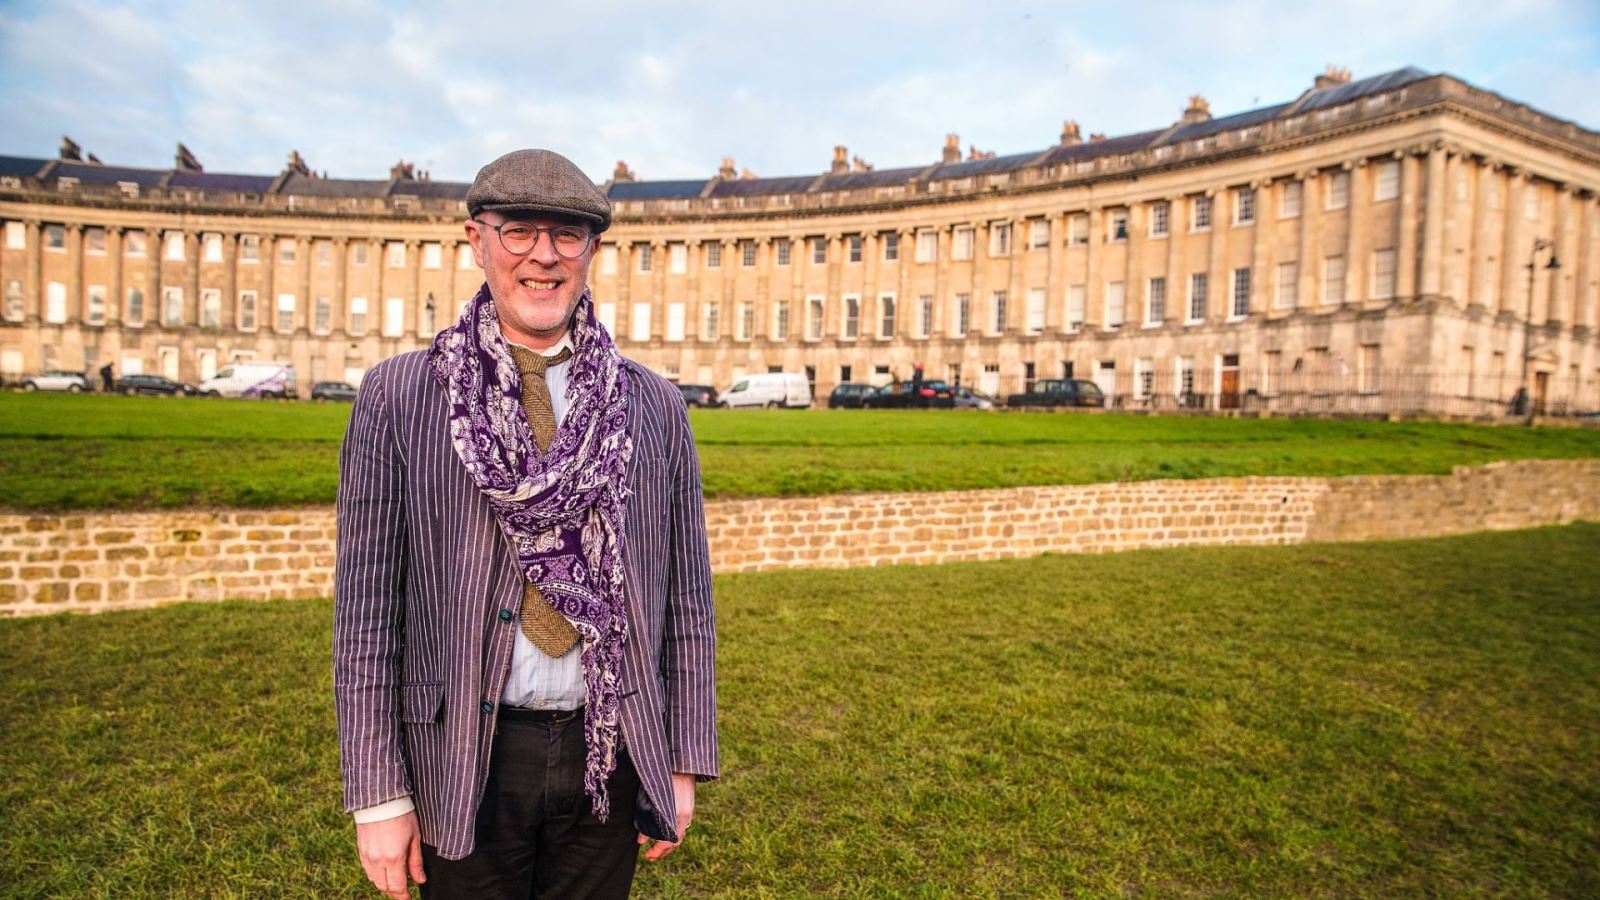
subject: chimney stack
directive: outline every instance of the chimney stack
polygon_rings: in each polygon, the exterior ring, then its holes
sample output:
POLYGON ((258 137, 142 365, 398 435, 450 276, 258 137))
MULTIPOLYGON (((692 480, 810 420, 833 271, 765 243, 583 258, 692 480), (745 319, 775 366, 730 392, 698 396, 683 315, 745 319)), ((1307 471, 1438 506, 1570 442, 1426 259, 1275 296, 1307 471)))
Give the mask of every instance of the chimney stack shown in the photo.
POLYGON ((204 172, 203 167, 195 156, 186 146, 179 142, 176 147, 175 160, 175 166, 179 171, 196 172, 204 172))
POLYGON ((1314 89, 1320 90, 1345 84, 1351 80, 1351 74, 1348 68, 1338 67, 1330 64, 1325 67, 1325 71, 1314 78, 1314 89))
POLYGON ((834 150, 832 163, 829 171, 834 174, 841 174, 849 171, 848 153, 846 145, 835 145, 834 150))
POLYGON ((1202 95, 1196 94, 1189 97, 1189 104, 1184 112, 1180 121, 1184 124, 1194 124, 1209 121, 1212 117, 1209 110, 1209 103, 1202 95))
POLYGON ((1066 120, 1063 125, 1062 131, 1060 137, 1060 146, 1070 146, 1082 143, 1081 133, 1079 124, 1075 121, 1071 120, 1066 120))
POLYGON ((718 178, 722 180, 733 180, 738 176, 733 157, 723 157, 721 165, 718 171, 718 178))
POLYGON ((636 181, 636 175, 627 165, 624 161, 619 160, 616 164, 612 177, 613 183, 630 183, 636 181))
POLYGON ((852 171, 860 173, 865 172, 871 172, 874 167, 857 156, 852 156, 852 171))
POLYGON ((80 145, 67 136, 63 135, 61 141, 59 152, 59 158, 63 160, 82 161, 82 154, 80 145))
POLYGON ((308 166, 299 153, 295 150, 291 150, 287 163, 287 170, 291 172, 296 172, 300 174, 309 176, 311 174, 308 166))
POLYGON ((950 133, 946 135, 945 144, 942 153, 942 162, 947 163, 959 162, 961 158, 960 141, 958 134, 950 133))

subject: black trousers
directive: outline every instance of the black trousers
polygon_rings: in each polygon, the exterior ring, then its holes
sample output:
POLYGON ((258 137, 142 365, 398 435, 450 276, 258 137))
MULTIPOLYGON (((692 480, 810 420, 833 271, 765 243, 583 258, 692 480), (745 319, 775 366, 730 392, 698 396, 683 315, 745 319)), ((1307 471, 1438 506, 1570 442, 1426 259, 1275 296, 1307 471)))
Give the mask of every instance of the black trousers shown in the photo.
POLYGON ((431 846, 423 845, 425 881, 421 886, 423 900, 567 898, 626 898, 630 891, 638 853, 634 817, 640 780, 625 750, 619 751, 617 766, 608 783, 610 810, 605 824, 595 816, 583 788, 585 751, 581 713, 563 721, 535 722, 502 719, 495 738, 486 790, 475 820, 475 850, 465 858, 453 861, 440 858, 431 846))

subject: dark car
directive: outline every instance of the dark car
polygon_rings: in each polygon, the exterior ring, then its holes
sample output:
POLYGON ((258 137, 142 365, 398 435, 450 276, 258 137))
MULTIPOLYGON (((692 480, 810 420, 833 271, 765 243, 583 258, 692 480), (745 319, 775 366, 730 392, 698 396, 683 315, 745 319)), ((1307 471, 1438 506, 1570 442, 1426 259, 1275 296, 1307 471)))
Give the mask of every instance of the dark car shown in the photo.
POLYGON ((713 387, 705 385, 685 384, 679 384, 678 386, 682 394, 685 404, 692 407, 717 407, 719 403, 717 392, 713 387))
POLYGON ((127 374, 117 380, 115 384, 117 392, 126 395, 186 396, 196 393, 196 389, 190 385, 172 380, 160 375, 146 374, 127 374))
POLYGON ((854 383, 840 383, 830 394, 827 404, 829 409, 840 408, 862 408, 864 404, 864 399, 875 391, 870 384, 854 383))
POLYGON ((1047 379, 1036 381, 1028 392, 1008 396, 1006 403, 1007 407, 1105 407, 1105 396, 1094 382, 1080 379, 1047 379))
POLYGON ((352 401, 356 398, 357 391, 355 387, 346 382, 328 381, 314 383, 311 394, 311 400, 352 401))
POLYGON ((922 382, 920 391, 914 392, 910 382, 885 385, 864 399, 865 408, 952 408, 955 404, 955 389, 947 383, 938 379, 922 382))

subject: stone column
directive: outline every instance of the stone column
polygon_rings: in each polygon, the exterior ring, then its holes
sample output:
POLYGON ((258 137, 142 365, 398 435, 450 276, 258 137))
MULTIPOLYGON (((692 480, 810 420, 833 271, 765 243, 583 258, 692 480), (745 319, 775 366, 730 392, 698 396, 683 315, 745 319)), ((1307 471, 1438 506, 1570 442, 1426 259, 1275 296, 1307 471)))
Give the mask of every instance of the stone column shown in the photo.
POLYGON ((950 290, 950 226, 943 224, 933 229, 933 315, 936 326, 933 332, 945 339, 955 335, 955 291, 950 290))
MULTIPOLYGON (((1500 213, 1505 224, 1501 253, 1501 278, 1499 310, 1520 318, 1524 316, 1530 302, 1525 293, 1528 289, 1524 281, 1525 266, 1533 242, 1525 238, 1523 207, 1525 192, 1530 189, 1528 172, 1520 170, 1511 175, 1500 213)), ((1538 293, 1537 278, 1534 285, 1535 298, 1538 293)))
POLYGON ((1323 252, 1322 247, 1322 200, 1319 194, 1319 173, 1315 168, 1301 172, 1297 176, 1301 185, 1301 200, 1298 251, 1298 270, 1295 307, 1316 307, 1320 302, 1320 275, 1323 252))
POLYGON ((185 307, 185 323, 197 325, 201 322, 199 296, 200 268, 200 258, 203 244, 198 233, 186 231, 184 235, 185 257, 184 263, 185 307))
POLYGON ((1166 307, 1162 321, 1181 323, 1187 319, 1188 283, 1189 276, 1181 264, 1186 218, 1185 198, 1180 195, 1170 195, 1165 198, 1168 209, 1168 224, 1166 278, 1166 307))
POLYGON ((224 232, 221 236, 223 267, 223 283, 219 314, 219 329, 226 334, 236 328, 238 298, 237 279, 239 234, 235 232, 224 232))
POLYGON ((382 239, 374 237, 368 239, 369 248, 368 259, 372 268, 371 293, 368 299, 367 334, 378 335, 381 339, 384 334, 384 321, 386 313, 386 292, 385 288, 387 263, 385 250, 387 245, 382 239))
POLYGON ((109 274, 107 287, 106 310, 106 327, 111 328, 120 327, 123 320, 123 242, 122 238, 124 230, 121 226, 112 226, 107 228, 107 249, 109 274))
POLYGON ((1349 224, 1346 257, 1345 305, 1358 305, 1367 299, 1368 291, 1367 271, 1370 246, 1371 191, 1367 160, 1363 158, 1347 165, 1350 174, 1349 199, 1347 210, 1349 224))
POLYGON ((1591 334, 1596 324, 1600 294, 1595 287, 1596 276, 1600 271, 1600 207, 1593 192, 1586 190, 1578 192, 1581 216, 1579 243, 1575 261, 1577 265, 1573 322, 1574 328, 1591 334))
POLYGON ((1019 334, 1026 330, 1027 316, 1027 299, 1024 279, 1027 223, 1026 219, 1013 217, 1009 222, 1011 238, 1004 264, 1008 297, 1006 331, 1019 334))
POLYGON ((1424 188, 1420 183, 1421 166, 1416 154, 1424 151, 1407 152, 1403 151, 1397 153, 1400 168, 1397 204, 1397 233, 1395 251, 1394 303, 1412 302, 1417 299, 1418 273, 1418 208, 1424 188))
MULTIPOLYGON (((827 237, 827 263, 825 275, 823 335, 828 334, 828 307, 839 300, 842 281, 843 267, 847 264, 845 240, 841 232, 832 232, 827 237)), ((793 336, 798 326, 802 336, 809 310, 809 299, 803 293, 792 301, 790 311, 790 331, 793 336)), ((876 308, 875 298, 863 298, 863 310, 876 308)), ((863 234, 863 265, 866 265, 867 251, 867 239, 863 234)))
POLYGON ((1045 322, 1043 334, 1055 334, 1065 330, 1065 297, 1064 254, 1062 248, 1065 232, 1065 214, 1059 211, 1048 215, 1046 220, 1048 232, 1045 322), (1055 314, 1059 308, 1060 316, 1055 314))
POLYGON ((297 330, 313 331, 315 303, 311 288, 312 256, 313 245, 310 235, 303 234, 296 236, 296 264, 298 271, 297 301, 296 310, 297 330))
MULTIPOLYGON (((792 273, 790 299, 792 318, 793 304, 804 301, 804 270, 811 265, 811 247, 803 237, 792 238, 791 249, 791 267, 792 273)), ((758 304, 755 311, 755 333, 770 336, 773 317, 772 302, 758 304)))
POLYGON ((1555 192, 1555 212, 1554 251, 1562 262, 1564 268, 1552 274, 1549 299, 1547 305, 1546 320, 1565 325, 1570 328, 1576 321, 1575 296, 1576 276, 1580 271, 1578 233, 1581 211, 1576 205, 1579 201, 1573 188, 1568 185, 1557 185, 1555 192))
MULTIPOLYGON (((1272 287, 1275 282, 1274 257, 1269 240, 1272 227, 1269 223, 1275 220, 1276 213, 1272 198, 1274 183, 1271 179, 1256 179, 1250 183, 1255 195, 1255 217, 1251 226, 1253 239, 1251 263, 1250 289, 1248 301, 1250 315, 1266 315, 1272 308, 1272 287)), ((1230 314, 1232 314, 1230 295, 1230 314)))
POLYGON ((79 223, 65 225, 65 235, 68 265, 66 288, 66 324, 75 324, 83 322, 86 301, 83 283, 83 225, 79 223))
POLYGON ((1498 180, 1497 167, 1491 160, 1480 158, 1477 162, 1477 178, 1472 216, 1472 239, 1469 251, 1469 272, 1468 305, 1493 310, 1498 308, 1493 287, 1495 267, 1493 260, 1499 252, 1491 246, 1490 235, 1491 212, 1487 203, 1490 192, 1496 189, 1498 180))
MULTIPOLYGON (((879 268, 868 252, 867 238, 863 235, 863 264, 865 268, 861 291, 862 295, 859 306, 858 339, 875 340, 879 339, 879 326, 881 311, 878 296, 881 291, 879 268)), ((842 304, 842 295, 830 288, 829 304, 836 302, 842 304)), ((838 333, 843 336, 842 313, 838 333)))
MULTIPOLYGON (((1437 143, 1426 150, 1426 168, 1422 217, 1423 236, 1420 262, 1418 266, 1418 291, 1423 298, 1437 298, 1446 288, 1445 270, 1449 267, 1445 250, 1445 226, 1451 218, 1448 186, 1450 174, 1447 170, 1448 154, 1442 144, 1437 143)), ((1409 184, 1403 177, 1403 187, 1409 184)), ((1413 193, 1407 188, 1407 196, 1413 193)))
POLYGON ((994 333, 993 301, 988 258, 990 224, 985 221, 975 221, 970 223, 973 229, 972 279, 971 316, 977 326, 977 333, 986 335, 994 333))
POLYGON ((1139 328, 1145 320, 1146 294, 1142 276, 1143 270, 1143 244, 1146 238, 1143 214, 1143 204, 1135 202, 1127 206, 1127 237, 1125 245, 1125 263, 1122 278, 1124 285, 1124 299, 1123 328, 1139 328))
MULTIPOLYGON (((915 298, 911 298, 907 295, 910 288, 910 268, 902 261, 897 264, 896 311, 894 336, 911 335, 915 333, 911 326, 912 316, 920 314, 920 302, 915 298)), ((899 231, 898 236, 902 249, 906 244, 906 236, 909 232, 899 231)))
POLYGON ((42 264, 44 252, 42 236, 42 223, 38 220, 30 219, 25 221, 27 255, 24 270, 24 322, 31 325, 36 325, 43 319, 44 289, 42 274, 42 264))
POLYGON ((421 326, 423 324, 421 313, 425 300, 421 286, 422 271, 421 244, 420 240, 413 238, 405 240, 406 256, 406 265, 409 269, 410 281, 410 299, 406 306, 408 322, 404 330, 408 334, 418 339, 423 337, 421 326))
POLYGON ((459 248, 459 240, 448 239, 440 241, 442 263, 447 273, 445 281, 445 297, 438 302, 439 313, 435 324, 441 328, 453 319, 459 307, 460 302, 458 281, 460 268, 458 264, 459 248))
MULTIPOLYGON (((770 304, 774 271, 776 267, 776 253, 773 245, 774 237, 764 236, 758 239, 757 248, 758 257, 756 291, 753 302, 756 309, 770 304)), ((725 307, 719 311, 720 317, 719 332, 730 337, 736 336, 739 298, 735 295, 725 303, 725 307)), ((791 243, 790 267, 794 267, 794 248, 791 243)))
MULTIPOLYGON (((257 332, 273 332, 276 328, 277 302, 276 270, 278 253, 278 235, 263 231, 258 237, 258 250, 261 284, 258 294, 256 314, 257 332)), ((381 323, 381 313, 383 302, 380 296, 375 303, 380 311, 376 319, 381 323)), ((382 260, 380 252, 376 261, 381 273, 382 260)))
POLYGON ((1217 207, 1218 191, 1213 188, 1205 191, 1205 196, 1211 198, 1211 225, 1208 237, 1208 259, 1207 263, 1208 279, 1206 300, 1207 304, 1205 320, 1210 323, 1223 322, 1229 314, 1231 302, 1229 275, 1225 252, 1226 242, 1225 223, 1230 217, 1231 211, 1217 207))
MULTIPOLYGON (((719 320, 725 313, 733 304, 736 293, 737 275, 738 268, 742 263, 742 258, 736 260, 735 251, 738 246, 736 241, 726 239, 723 243, 723 278, 718 291, 710 296, 719 302, 719 320)), ((695 253, 690 251, 690 265, 696 265, 695 253)), ((758 274, 760 270, 761 259, 758 254, 758 274)), ((696 335, 700 326, 696 325, 696 335)), ((703 271, 704 267, 700 264, 699 268, 703 271)), ((694 314, 700 316, 698 309, 694 314)))
POLYGON ((146 251, 147 277, 145 287, 145 297, 143 323, 148 325, 153 323, 159 327, 164 323, 164 307, 162 269, 162 258, 164 254, 163 231, 158 228, 146 229, 146 251))

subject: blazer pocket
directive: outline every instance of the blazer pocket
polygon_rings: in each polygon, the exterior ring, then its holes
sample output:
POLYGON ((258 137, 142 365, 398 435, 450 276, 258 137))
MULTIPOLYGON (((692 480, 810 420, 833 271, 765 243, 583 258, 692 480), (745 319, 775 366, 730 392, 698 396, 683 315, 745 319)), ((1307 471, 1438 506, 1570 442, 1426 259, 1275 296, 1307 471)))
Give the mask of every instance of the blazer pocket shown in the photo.
POLYGON ((438 722, 441 710, 444 692, 444 682, 405 683, 402 687, 402 722, 414 724, 424 724, 438 722))

